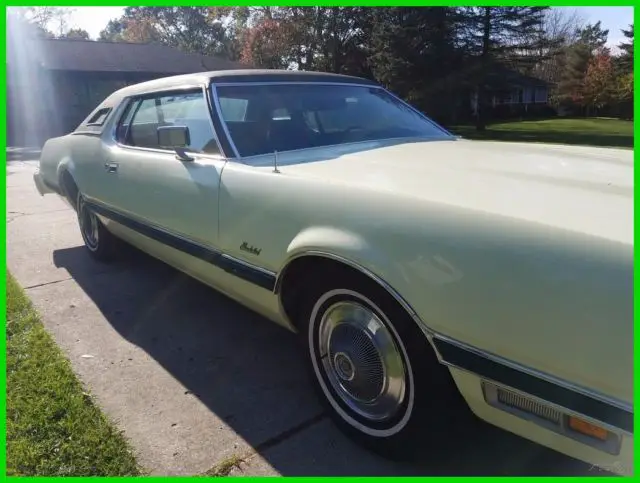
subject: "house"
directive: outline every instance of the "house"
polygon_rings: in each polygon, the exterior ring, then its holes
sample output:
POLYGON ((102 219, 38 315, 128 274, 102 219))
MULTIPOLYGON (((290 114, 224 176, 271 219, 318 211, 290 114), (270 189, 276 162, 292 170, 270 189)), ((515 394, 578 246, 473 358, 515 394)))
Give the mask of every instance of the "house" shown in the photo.
MULTIPOLYGON (((496 118, 523 117, 549 114, 550 109, 549 102, 549 95, 551 84, 545 81, 502 66, 493 68, 490 74, 485 78, 485 85, 488 91, 488 102, 491 109, 486 113, 489 118, 496 118)), ((470 94, 471 115, 476 116, 478 107, 478 93, 475 91, 470 94)))
POLYGON ((114 91, 124 86, 160 77, 204 71, 244 68, 240 64, 216 57, 187 53, 161 44, 93 41, 65 39, 37 39, 29 38, 18 46, 7 44, 7 146, 41 146, 46 139, 72 131, 101 100, 114 91))

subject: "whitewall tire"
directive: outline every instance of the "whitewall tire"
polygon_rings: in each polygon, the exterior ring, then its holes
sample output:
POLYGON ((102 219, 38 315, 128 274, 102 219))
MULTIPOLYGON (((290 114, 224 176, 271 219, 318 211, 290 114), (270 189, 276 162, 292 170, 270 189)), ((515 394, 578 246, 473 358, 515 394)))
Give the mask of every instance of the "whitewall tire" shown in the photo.
POLYGON ((373 451, 394 459, 412 458, 434 443, 441 449, 447 448, 446 442, 459 428, 468 411, 446 368, 439 364, 427 339, 416 323, 387 291, 372 280, 346 270, 335 277, 322 277, 307 293, 299 322, 313 383, 328 413, 340 429, 350 437, 373 451))

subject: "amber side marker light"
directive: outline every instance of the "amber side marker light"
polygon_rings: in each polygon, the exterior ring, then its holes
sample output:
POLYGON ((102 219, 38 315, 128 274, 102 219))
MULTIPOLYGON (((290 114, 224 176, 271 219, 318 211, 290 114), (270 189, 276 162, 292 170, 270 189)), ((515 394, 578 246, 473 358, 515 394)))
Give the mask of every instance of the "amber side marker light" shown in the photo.
POLYGON ((595 438, 602 441, 606 441, 609 437, 609 433, 607 430, 578 418, 577 417, 569 416, 568 419, 568 424, 570 428, 574 431, 590 437, 595 438))
POLYGON ((547 402, 525 394, 516 392, 508 388, 502 387, 484 380, 482 384, 485 400, 489 405, 559 434, 612 455, 620 455, 622 436, 604 427, 598 422, 584 419, 571 414, 564 413, 562 409, 552 406, 547 402))

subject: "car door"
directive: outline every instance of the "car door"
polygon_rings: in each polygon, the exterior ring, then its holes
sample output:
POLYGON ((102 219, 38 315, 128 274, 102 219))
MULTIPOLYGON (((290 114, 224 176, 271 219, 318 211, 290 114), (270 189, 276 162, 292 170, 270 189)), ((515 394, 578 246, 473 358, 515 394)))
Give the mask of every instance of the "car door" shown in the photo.
POLYGON ((114 143, 106 150, 100 201, 117 213, 123 223, 134 223, 137 230, 148 233, 149 229, 168 233, 179 239, 215 248, 218 238, 218 195, 221 173, 226 161, 221 154, 213 128, 206 98, 201 88, 189 91, 165 92, 130 99, 116 127, 114 143), (186 126, 189 130, 188 144, 184 148, 190 159, 181 159, 173 148, 159 146, 158 127, 186 126))

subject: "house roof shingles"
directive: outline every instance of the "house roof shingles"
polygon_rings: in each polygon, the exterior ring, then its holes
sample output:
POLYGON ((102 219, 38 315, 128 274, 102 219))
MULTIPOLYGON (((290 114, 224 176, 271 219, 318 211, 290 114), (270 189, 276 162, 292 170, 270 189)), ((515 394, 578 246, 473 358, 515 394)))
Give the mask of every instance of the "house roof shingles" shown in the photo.
POLYGON ((216 57, 187 53, 165 45, 149 43, 136 43, 57 39, 38 39, 29 51, 36 55, 37 60, 43 69, 58 71, 115 72, 162 74, 177 74, 217 70, 236 69, 246 67, 238 63, 216 57))

